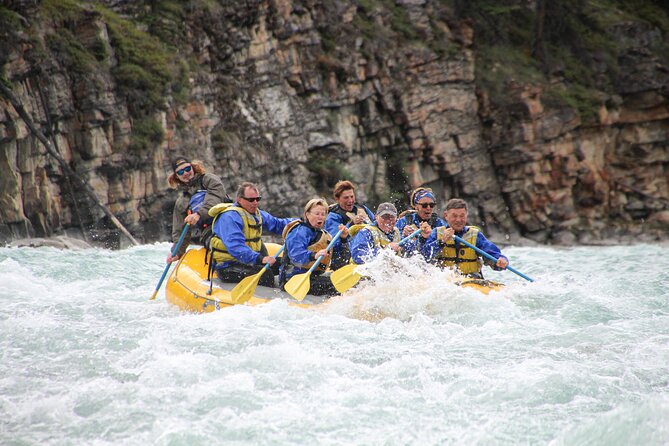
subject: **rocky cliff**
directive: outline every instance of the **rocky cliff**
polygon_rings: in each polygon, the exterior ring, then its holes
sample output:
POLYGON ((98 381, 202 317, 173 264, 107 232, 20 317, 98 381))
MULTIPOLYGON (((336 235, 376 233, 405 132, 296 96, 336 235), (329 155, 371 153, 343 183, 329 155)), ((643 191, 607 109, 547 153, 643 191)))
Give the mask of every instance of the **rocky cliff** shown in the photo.
MULTIPOLYGON (((441 203, 456 195, 471 202, 470 218, 496 241, 529 239, 543 243, 594 243, 606 240, 666 240, 669 226, 669 74, 667 28, 624 11, 600 26, 616 51, 595 51, 584 43, 580 47, 589 64, 574 77, 568 60, 553 57, 527 75, 522 71, 533 63, 514 59, 513 39, 483 39, 480 17, 473 16, 457 1, 419 0, 235 0, 149 1, 5 0, 0 8, 0 60, 2 79, 73 169, 84 179, 140 241, 167 240, 174 196, 165 183, 175 153, 197 158, 222 177, 231 195, 243 179, 260 183, 266 209, 278 215, 296 215, 309 197, 328 194, 336 179, 349 178, 360 186, 358 198, 372 205, 389 198, 406 208, 406 192, 420 184, 434 188, 441 203), (593 78, 585 87, 575 77, 593 78)), ((113 247, 123 243, 102 212, 75 189, 7 100, 0 100, 0 240, 78 232, 113 247)), ((509 11, 494 12, 519 20, 540 10, 540 2, 517 1, 509 11)), ((549 45, 547 52, 562 54, 549 45)))

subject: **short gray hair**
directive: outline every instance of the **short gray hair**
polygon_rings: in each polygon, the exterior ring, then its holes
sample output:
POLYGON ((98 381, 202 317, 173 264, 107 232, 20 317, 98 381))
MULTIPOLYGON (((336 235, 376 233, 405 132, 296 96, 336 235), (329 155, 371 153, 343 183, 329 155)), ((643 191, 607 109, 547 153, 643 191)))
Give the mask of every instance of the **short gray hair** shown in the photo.
POLYGON ((458 198, 452 198, 447 202, 446 206, 446 210, 455 209, 463 209, 467 210, 468 208, 466 201, 462 199, 458 198))

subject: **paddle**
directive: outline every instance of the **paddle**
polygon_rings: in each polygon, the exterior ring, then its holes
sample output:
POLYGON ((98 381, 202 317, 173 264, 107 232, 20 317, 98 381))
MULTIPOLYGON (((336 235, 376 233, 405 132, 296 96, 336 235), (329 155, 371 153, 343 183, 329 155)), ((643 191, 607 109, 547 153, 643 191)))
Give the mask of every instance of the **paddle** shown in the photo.
MULTIPOLYGON (((324 257, 325 256, 319 256, 309 270, 305 273, 295 275, 285 284, 284 288, 295 300, 302 301, 310 289, 310 276, 314 269, 318 267, 324 257)), ((325 249, 329 251, 334 244, 340 237, 343 230, 339 230, 325 249)))
MULTIPOLYGON (((461 237, 454 235, 454 239, 458 242, 463 244, 473 249, 478 253, 492 261, 495 262, 498 260, 491 255, 471 244, 461 238, 461 237)), ((531 282, 535 281, 531 278, 516 270, 512 266, 508 266, 505 268, 511 271, 523 278, 531 282)))
MULTIPOLYGON (((267 262, 262 269, 257 273, 251 276, 246 277, 237 284, 231 291, 232 300, 233 304, 242 304, 247 302, 251 298, 262 276, 271 265, 267 262)), ((283 251, 286 245, 283 245, 273 257, 276 259, 283 251)))
MULTIPOLYGON (((362 276, 356 272, 358 265, 356 264, 348 264, 335 271, 331 275, 331 280, 335 288, 341 293, 346 291, 358 283, 362 276)), ((399 246, 400 245, 414 237, 420 233, 420 228, 398 242, 399 246)))
MULTIPOLYGON (((168 263, 165 268, 156 287, 154 292, 149 300, 153 300, 155 299, 164 279, 168 273, 171 263, 168 263)), ((185 224, 185 226, 176 245, 174 247, 172 251, 172 256, 176 255, 185 237, 185 236, 189 229, 189 224, 185 224)))

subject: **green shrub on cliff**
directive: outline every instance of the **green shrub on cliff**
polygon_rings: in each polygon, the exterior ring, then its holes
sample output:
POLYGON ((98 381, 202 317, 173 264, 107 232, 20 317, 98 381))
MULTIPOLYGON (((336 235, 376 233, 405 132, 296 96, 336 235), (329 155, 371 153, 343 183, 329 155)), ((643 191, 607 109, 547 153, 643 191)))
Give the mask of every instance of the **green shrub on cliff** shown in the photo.
MULTIPOLYGON (((469 17, 475 32, 474 48, 477 54, 476 79, 490 94, 493 101, 502 104, 508 101, 508 84, 514 82, 542 84, 550 98, 577 109, 584 122, 596 119, 598 108, 606 96, 616 92, 619 73, 618 59, 629 49, 629 44, 616 33, 616 25, 647 21, 665 32, 669 27, 667 9, 660 6, 662 2, 649 0, 573 0, 525 2, 520 0, 441 0, 451 7, 458 18, 469 17)), ((658 55, 669 53, 660 48, 658 55)))
MULTIPOLYGON (((159 124, 149 117, 164 109, 169 95, 179 100, 185 100, 187 94, 184 87, 187 83, 189 67, 177 59, 175 50, 150 33, 141 29, 149 22, 148 28, 158 31, 161 36, 170 34, 173 30, 170 24, 178 22, 183 27, 182 5, 174 1, 156 1, 151 3, 155 11, 160 11, 162 15, 142 14, 139 25, 130 18, 123 17, 99 2, 89 2, 81 0, 43 0, 40 5, 42 18, 53 21, 55 31, 46 33, 44 40, 50 54, 43 53, 37 38, 34 54, 38 57, 49 57, 54 54, 57 59, 77 75, 86 76, 96 71, 111 70, 118 90, 124 98, 133 121, 133 133, 130 145, 131 150, 145 149, 162 141, 163 131, 159 124), (109 43, 99 36, 88 40, 87 44, 76 33, 80 26, 99 19, 103 22, 109 37, 109 43), (165 14, 170 14, 171 22, 165 20, 165 14), (161 28, 161 24, 166 24, 167 28, 161 28)), ((35 35, 40 35, 37 29, 35 35)))
POLYGON ((130 142, 129 149, 135 151, 143 151, 159 145, 163 141, 164 135, 164 131, 160 123, 158 123, 155 119, 144 117, 144 118, 133 119, 132 128, 133 129, 130 142))

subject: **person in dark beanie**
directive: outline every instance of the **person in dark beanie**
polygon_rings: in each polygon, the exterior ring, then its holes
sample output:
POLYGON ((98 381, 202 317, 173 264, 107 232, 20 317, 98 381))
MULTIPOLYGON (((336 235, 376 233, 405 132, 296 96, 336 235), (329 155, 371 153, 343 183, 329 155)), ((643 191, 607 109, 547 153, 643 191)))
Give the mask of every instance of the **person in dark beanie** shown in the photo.
POLYGON ((176 243, 180 237, 186 224, 190 224, 190 229, 187 233, 177 253, 173 256, 174 244, 165 262, 170 263, 181 257, 191 242, 205 244, 211 233, 211 217, 207 214, 210 208, 224 201, 230 201, 226 194, 225 189, 220 178, 213 174, 207 173, 201 161, 197 160, 190 161, 186 156, 176 156, 172 162, 172 173, 168 176, 167 180, 170 187, 177 190, 178 194, 173 211, 172 236, 172 243, 176 243))

